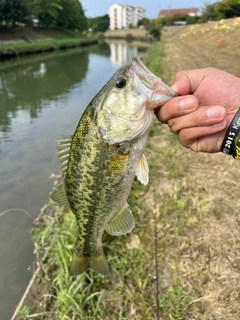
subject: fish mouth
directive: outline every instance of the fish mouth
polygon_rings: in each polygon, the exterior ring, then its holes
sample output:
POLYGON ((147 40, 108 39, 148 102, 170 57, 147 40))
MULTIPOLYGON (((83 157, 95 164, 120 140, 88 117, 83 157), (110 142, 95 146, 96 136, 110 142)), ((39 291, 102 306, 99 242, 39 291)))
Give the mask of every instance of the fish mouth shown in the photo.
POLYGON ((139 80, 143 84, 142 89, 149 99, 146 105, 146 109, 151 109, 162 105, 169 100, 174 97, 178 96, 179 95, 168 86, 164 83, 163 83, 161 79, 155 75, 146 67, 138 56, 137 56, 132 59, 131 68, 136 75, 139 80))
POLYGON ((149 89, 153 89, 156 87, 157 83, 156 79, 157 80, 158 78, 146 67, 138 56, 137 56, 132 59, 132 63, 131 65, 133 70, 136 74, 147 87, 149 87, 149 89))

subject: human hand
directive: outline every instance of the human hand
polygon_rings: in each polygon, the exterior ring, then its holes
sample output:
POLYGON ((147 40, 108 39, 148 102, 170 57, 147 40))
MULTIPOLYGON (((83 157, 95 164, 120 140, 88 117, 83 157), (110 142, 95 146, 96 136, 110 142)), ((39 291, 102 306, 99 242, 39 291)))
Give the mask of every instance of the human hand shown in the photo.
POLYGON ((219 152, 228 127, 232 120, 240 105, 240 79, 233 75, 221 70, 213 68, 205 68, 203 69, 182 71, 176 74, 172 88, 174 91, 178 92, 179 96, 170 100, 157 110, 156 108, 156 116, 160 121, 169 125, 171 132, 177 134, 182 145, 196 152, 219 152))

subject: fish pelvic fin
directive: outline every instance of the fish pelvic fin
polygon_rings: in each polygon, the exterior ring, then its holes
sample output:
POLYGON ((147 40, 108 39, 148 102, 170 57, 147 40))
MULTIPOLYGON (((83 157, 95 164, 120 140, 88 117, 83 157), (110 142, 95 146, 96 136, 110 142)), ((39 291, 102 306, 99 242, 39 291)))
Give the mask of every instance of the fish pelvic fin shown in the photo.
POLYGON ((90 269, 98 273, 100 276, 105 277, 109 276, 110 272, 109 271, 109 267, 106 259, 102 249, 101 249, 99 253, 92 256, 86 256, 82 255, 80 256, 76 254, 76 251, 74 254, 72 260, 70 271, 71 276, 76 276, 90 269))
POLYGON ((109 221, 105 230, 110 234, 113 235, 117 236, 126 234, 130 232, 134 228, 135 224, 134 218, 131 211, 128 207, 128 204, 126 203, 123 209, 114 217, 109 221))
POLYGON ((142 184, 147 185, 149 181, 149 169, 147 161, 145 155, 143 154, 141 158, 139 160, 136 172, 136 175, 138 179, 142 184))

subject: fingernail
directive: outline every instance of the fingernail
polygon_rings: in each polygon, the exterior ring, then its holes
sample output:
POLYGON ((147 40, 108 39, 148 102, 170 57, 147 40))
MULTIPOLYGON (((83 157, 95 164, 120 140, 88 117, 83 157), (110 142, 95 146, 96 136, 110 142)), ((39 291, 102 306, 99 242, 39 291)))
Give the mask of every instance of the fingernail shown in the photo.
POLYGON ((227 122, 225 118, 224 120, 217 124, 213 125, 214 128, 220 127, 224 127, 222 128, 226 127, 227 122))
POLYGON ((225 114, 225 108, 221 106, 218 106, 214 107, 207 109, 206 114, 208 118, 220 118, 224 116, 225 114))
POLYGON ((178 89, 176 85, 174 83, 171 87, 172 90, 176 92, 177 92, 178 89))
POLYGON ((182 99, 179 103, 180 108, 183 110, 189 110, 194 108, 195 106, 195 100, 191 98, 184 98, 186 99, 182 99))

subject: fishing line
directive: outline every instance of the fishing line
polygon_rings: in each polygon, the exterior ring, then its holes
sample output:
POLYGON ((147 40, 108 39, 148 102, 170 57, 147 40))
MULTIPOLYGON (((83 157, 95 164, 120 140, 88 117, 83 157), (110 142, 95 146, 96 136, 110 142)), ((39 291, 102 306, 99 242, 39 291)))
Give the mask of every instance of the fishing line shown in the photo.
POLYGON ((158 262, 158 255, 157 257, 158 251, 158 240, 157 221, 157 213, 156 194, 156 188, 154 188, 154 209, 155 213, 154 216, 155 222, 154 233, 154 237, 155 255, 155 267, 156 291, 156 319, 159 320, 160 320, 160 311, 159 298, 158 300, 159 294, 159 288, 158 283, 159 283, 158 262))
POLYGON ((30 219, 31 217, 30 212, 29 214, 26 210, 17 208, 11 208, 13 209, 8 209, 0 213, 0 217, 1 217, 6 214, 10 212, 15 212, 17 211, 25 213, 30 219))

